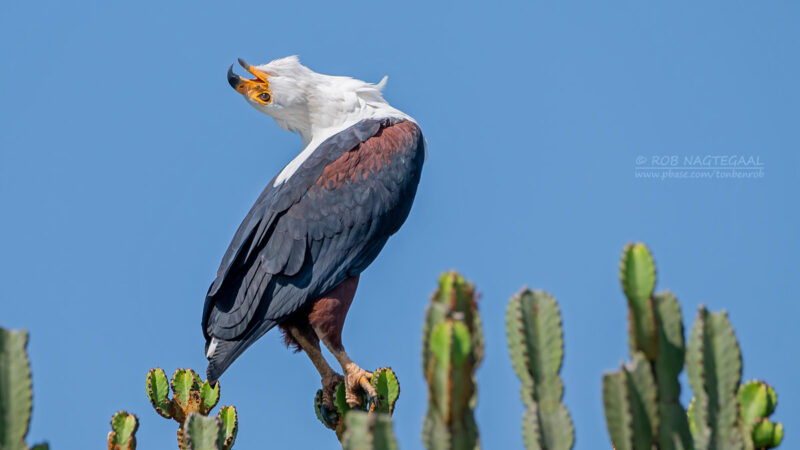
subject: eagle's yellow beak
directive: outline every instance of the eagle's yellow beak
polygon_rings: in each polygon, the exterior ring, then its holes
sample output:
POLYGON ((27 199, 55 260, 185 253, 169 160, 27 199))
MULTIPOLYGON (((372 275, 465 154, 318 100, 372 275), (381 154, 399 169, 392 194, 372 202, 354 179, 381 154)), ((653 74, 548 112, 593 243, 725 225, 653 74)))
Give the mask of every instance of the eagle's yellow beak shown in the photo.
POLYGON ((269 74, 254 67, 245 62, 243 59, 239 58, 238 61, 243 68, 256 77, 253 79, 243 79, 233 72, 233 65, 230 66, 227 75, 228 82, 235 90, 246 97, 255 101, 261 104, 269 104, 272 100, 272 96, 268 80, 269 74))

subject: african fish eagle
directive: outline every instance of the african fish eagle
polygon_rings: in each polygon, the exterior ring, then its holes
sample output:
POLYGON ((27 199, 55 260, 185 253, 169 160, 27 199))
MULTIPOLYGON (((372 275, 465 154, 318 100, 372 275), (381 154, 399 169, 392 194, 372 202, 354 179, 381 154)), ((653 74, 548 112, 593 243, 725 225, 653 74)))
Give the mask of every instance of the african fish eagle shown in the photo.
POLYGON ((370 383, 372 374, 358 367, 345 352, 341 337, 344 320, 355 294, 360 275, 377 256, 391 235, 398 231, 410 212, 425 157, 425 141, 415 120, 392 106, 381 96, 386 77, 376 85, 347 77, 323 75, 303 66, 295 55, 253 67, 240 59, 239 64, 255 78, 245 79, 228 70, 228 82, 251 106, 273 118, 281 128, 300 134, 303 150, 269 182, 241 224, 223 258, 216 277, 207 294, 202 317, 208 362, 207 375, 214 382, 242 352, 276 325, 282 329, 286 345, 305 352, 321 375, 324 405, 333 411, 333 390, 344 380, 348 404, 360 404, 360 389, 373 398, 377 395, 370 383), (340 363, 344 377, 331 368, 320 351, 321 340, 340 363))

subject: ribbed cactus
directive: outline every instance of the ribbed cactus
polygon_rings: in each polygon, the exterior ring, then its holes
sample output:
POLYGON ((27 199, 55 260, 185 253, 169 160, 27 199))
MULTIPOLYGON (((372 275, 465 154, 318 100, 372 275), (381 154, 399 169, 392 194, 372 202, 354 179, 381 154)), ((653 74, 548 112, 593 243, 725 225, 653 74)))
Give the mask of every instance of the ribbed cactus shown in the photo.
POLYGON ((742 359, 738 343, 726 313, 711 313, 701 307, 691 332, 688 345, 684 346, 684 332, 679 303, 670 292, 653 293, 656 281, 656 272, 652 257, 645 244, 638 243, 625 246, 620 267, 620 279, 629 305, 631 363, 622 367, 621 371, 605 374, 603 381, 603 396, 609 433, 615 449, 740 449, 773 448, 781 442, 783 431, 782 425, 770 422, 767 418, 774 408, 775 393, 763 382, 752 382, 740 387, 742 359), (694 397, 686 412, 679 402, 680 386, 678 379, 685 361, 694 397))
POLYGON ((625 246, 620 266, 620 276, 624 293, 628 301, 630 325, 630 339, 631 357, 637 350, 644 352, 649 360, 654 361, 658 352, 658 343, 657 324, 652 297, 656 281, 656 274, 654 262, 648 249, 644 244, 638 243, 625 246))
POLYGON ((193 412, 188 415, 182 427, 186 450, 229 450, 235 437, 237 426, 237 421, 235 411, 232 407, 223 407, 218 416, 214 417, 205 416, 198 412, 193 412))
POLYGON ((374 412, 368 413, 361 411, 353 411, 345 417, 346 425, 346 430, 341 441, 343 450, 397 450, 398 446, 393 433, 391 417, 386 413, 374 412))
POLYGON ((526 448, 530 450, 534 449, 559 450, 572 448, 574 441, 574 427, 567 409, 562 400, 564 388, 559 373, 563 358, 563 334, 559 309, 555 299, 545 292, 525 289, 512 298, 507 308, 506 325, 509 349, 513 366, 522 383, 521 396, 526 408, 523 418, 523 436, 526 448))
POLYGON ((783 434, 783 427, 781 423, 773 423, 768 418, 774 411, 777 404, 777 396, 773 388, 762 381, 754 380, 740 386, 737 397, 740 405, 741 422, 745 435, 749 435, 752 442, 749 448, 773 448, 778 446, 782 440, 783 434))
POLYGON ((744 447, 743 435, 739 426, 739 405, 737 397, 741 376, 742 359, 740 349, 732 327, 725 312, 711 313, 701 306, 690 334, 686 358, 689 380, 694 396, 692 407, 692 427, 695 449, 700 450, 721 448, 728 449, 738 449, 744 447))
POLYGON ((605 374, 603 378, 603 400, 609 432, 615 449, 621 450, 658 448, 657 443, 659 420, 656 384, 649 363, 642 352, 635 354, 631 363, 621 367, 620 371, 605 374))
POLYGON ((454 272, 442 274, 439 280, 439 287, 432 297, 430 305, 427 309, 423 339, 423 372, 428 384, 429 402, 423 428, 423 443, 427 449, 473 449, 479 446, 478 430, 473 413, 477 400, 475 371, 480 364, 483 354, 483 336, 473 285, 454 272))
MULTIPOLYGON (((11 331, 0 328, 0 449, 7 450, 24 450, 28 448, 25 442, 32 410, 32 386, 30 366, 26 350, 28 335, 25 330, 11 331)), ((38 444, 34 449, 48 449, 47 444, 38 444)))
MULTIPOLYGON (((198 374, 190 369, 179 369, 175 371, 169 383, 164 371, 159 368, 152 369, 147 373, 146 384, 147 397, 158 414, 166 418, 171 418, 180 424, 177 434, 180 448, 185 449, 189 442, 184 436, 187 418, 194 413, 205 417, 217 405, 220 395, 220 386, 219 382, 212 386, 208 381, 202 381, 198 374), (170 385, 173 393, 172 398, 169 397, 170 385)), ((221 409, 218 418, 226 431, 225 438, 222 443, 224 449, 229 449, 234 442, 238 424, 234 407, 226 406, 221 409)), ((196 422, 195 426, 199 426, 200 422, 196 422)))
POLYGON ((112 430, 108 435, 108 450, 136 450, 136 445, 135 433, 138 428, 138 420, 136 416, 125 411, 120 411, 112 416, 111 423, 112 430))
POLYGON ((632 363, 618 371, 604 375, 604 402, 609 433, 616 448, 642 448, 646 444, 665 450, 689 449, 692 445, 690 433, 685 411, 679 401, 680 391, 679 375, 683 367, 685 351, 683 326, 680 307, 674 295, 667 291, 655 294, 656 270, 652 255, 643 243, 625 245, 620 264, 620 279, 629 309, 629 344, 632 363), (627 414, 638 415, 629 408, 638 408, 637 403, 653 413, 647 416, 648 426, 643 426, 640 420, 626 421, 627 414), (649 402, 643 403, 638 400, 651 399, 650 383, 644 382, 645 378, 652 379, 655 390, 653 410, 649 402), (630 378, 636 374, 640 382, 632 383, 630 378), (624 394, 629 399, 625 401, 617 396, 624 394))
POLYGON ((238 433, 238 415, 234 406, 223 406, 220 410, 217 416, 221 422, 221 450, 229 450, 232 448, 238 433))
MULTIPOLYGON (((383 367, 374 371, 371 383, 377 393, 377 401, 373 402, 365 396, 362 398, 361 407, 357 410, 364 411, 384 413, 391 417, 400 393, 400 386, 396 375, 390 367, 383 367)), ((327 411, 322 402, 322 390, 317 390, 314 401, 314 408, 316 416, 326 427, 336 431, 337 437, 341 440, 346 428, 345 416, 353 409, 346 403, 344 383, 340 383, 335 391, 334 400, 336 411, 327 411)))

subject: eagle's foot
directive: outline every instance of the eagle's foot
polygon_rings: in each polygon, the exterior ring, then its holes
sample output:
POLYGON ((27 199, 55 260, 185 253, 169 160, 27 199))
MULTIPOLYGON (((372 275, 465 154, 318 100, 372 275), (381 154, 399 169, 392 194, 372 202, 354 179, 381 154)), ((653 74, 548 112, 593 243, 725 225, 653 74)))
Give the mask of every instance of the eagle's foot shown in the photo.
POLYGON ((322 388, 322 403, 320 406, 323 421, 331 428, 334 429, 337 427, 339 418, 339 412, 335 405, 335 396, 338 385, 344 381, 344 377, 331 370, 330 372, 323 375, 321 380, 322 388))
POLYGON ((328 409, 332 411, 336 411, 335 402, 335 393, 338 385, 344 381, 344 376, 332 371, 330 374, 323 376, 321 381, 322 387, 322 404, 328 409))
POLYGON ((364 370, 359 367, 354 363, 350 362, 343 367, 344 372, 345 390, 345 399, 350 407, 356 407, 362 404, 362 398, 358 391, 360 389, 367 394, 373 403, 377 401, 377 393, 375 389, 371 384, 372 373, 364 370))

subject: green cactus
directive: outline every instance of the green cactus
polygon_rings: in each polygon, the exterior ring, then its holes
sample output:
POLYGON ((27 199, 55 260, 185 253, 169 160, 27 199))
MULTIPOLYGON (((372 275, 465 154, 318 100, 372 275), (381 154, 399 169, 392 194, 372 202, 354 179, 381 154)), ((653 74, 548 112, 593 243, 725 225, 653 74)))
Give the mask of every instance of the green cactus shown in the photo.
POLYGON ((138 428, 138 420, 136 416, 125 411, 120 411, 112 416, 111 423, 112 430, 108 435, 108 450, 136 450, 136 443, 135 434, 138 428))
MULTIPOLYGON (((620 263, 620 279, 629 309, 629 347, 632 360, 641 355, 650 365, 643 363, 631 365, 648 369, 656 387, 656 404, 655 415, 651 418, 656 425, 651 433, 654 444, 662 450, 679 450, 692 448, 691 434, 685 411, 679 400, 681 388, 678 378, 683 368, 685 353, 684 332, 680 306, 674 295, 667 291, 654 294, 657 277, 655 264, 649 249, 642 243, 625 245, 620 263)), ((615 430, 611 438, 622 436, 620 430, 615 430)), ((612 421, 607 416, 607 425, 611 433, 612 421)), ((636 392, 628 391, 632 396, 636 392)))
POLYGON ((742 361, 740 348, 726 312, 711 313, 701 306, 691 331, 686 356, 686 362, 689 379, 694 395, 687 412, 688 421, 696 450, 774 448, 782 441, 783 425, 770 422, 767 418, 774 411, 777 400, 775 392, 769 385, 760 381, 752 381, 740 386, 742 361))
POLYGON ((146 387, 147 396, 157 413, 163 417, 169 419, 173 417, 172 412, 172 404, 169 395, 169 382, 162 368, 151 369, 147 374, 146 387))
POLYGON ((179 434, 182 440, 179 447, 189 450, 230 450, 234 444, 238 430, 238 418, 235 408, 231 406, 223 406, 217 416, 208 416, 198 412, 190 412, 184 421, 179 434))
POLYGON ((695 448, 699 450, 722 448, 729 449, 744 448, 743 434, 738 426, 739 406, 737 396, 741 375, 741 353, 735 334, 725 312, 711 313, 701 306, 697 318, 691 331, 686 358, 689 382, 694 394, 692 409, 692 425, 695 448))
POLYGON ((773 388, 763 381, 754 380, 740 386, 737 396, 740 407, 741 426, 745 437, 749 435, 749 440, 745 438, 745 444, 747 448, 773 448, 778 446, 782 440, 783 430, 782 424, 770 422, 768 418, 774 411, 777 404, 777 396, 773 388))
POLYGON ((783 427, 781 423, 774 423, 765 418, 758 421, 753 427, 751 437, 753 447, 759 449, 763 448, 767 449, 776 447, 781 443, 783 435, 783 427))
POLYGON ((191 412, 187 417, 182 428, 182 432, 185 442, 185 448, 188 450, 222 450, 222 421, 217 417, 210 417, 202 415, 196 412, 191 412))
POLYGON ((630 337, 631 357, 637 350, 644 352, 649 360, 655 360, 658 352, 658 340, 656 319, 652 300, 652 296, 656 281, 656 273, 653 259, 647 247, 641 243, 625 245, 620 266, 620 274, 623 290, 628 300, 630 319, 630 337))
POLYGON ((220 386, 219 381, 212 386, 208 381, 203 381, 197 373, 190 369, 179 369, 174 372, 171 380, 169 383, 163 369, 156 368, 148 371, 146 379, 146 392, 151 404, 158 414, 167 419, 173 419, 180 424, 177 434, 180 449, 186 448, 187 442, 184 438, 185 423, 190 414, 196 413, 205 416, 217 405, 220 397, 220 386), (170 386, 173 393, 172 398, 169 398, 170 386))
POLYGON ((473 449, 479 446, 478 430, 473 413, 477 399, 475 372, 483 357, 483 335, 473 285, 454 272, 442 274, 439 280, 439 286, 426 313, 425 331, 423 338, 423 371, 428 384, 429 402, 423 429, 423 441, 427 449, 473 449))
POLYGON ((571 449, 574 443, 574 428, 568 411, 562 400, 564 387, 559 374, 563 358, 563 334, 559 309, 555 299, 545 292, 525 289, 512 298, 507 308, 506 325, 509 349, 513 366, 522 383, 521 395, 526 408, 523 418, 523 433, 526 449, 571 449))
POLYGON ((760 419, 768 417, 773 413, 777 404, 777 396, 773 388, 763 381, 753 380, 749 382, 741 385, 738 391, 737 397, 741 407, 741 415, 743 424, 749 428, 755 425, 760 419))
POLYGON ((218 413, 218 418, 220 419, 222 426, 221 433, 222 439, 221 438, 222 450, 229 450, 232 448, 238 433, 238 416, 235 407, 231 406, 223 406, 218 413))
POLYGON ((396 374, 388 367, 384 367, 373 372, 373 376, 371 382, 372 386, 376 389, 377 395, 377 401, 369 404, 369 411, 384 413, 391 415, 393 411, 400 394, 400 386, 396 374))
POLYGON ((685 355, 684 330, 680 306, 674 295, 668 291, 655 294, 652 297, 657 326, 658 342, 658 352, 652 366, 658 392, 657 396, 659 424, 657 437, 659 446, 662 450, 680 450, 692 448, 692 440, 686 413, 680 401, 681 386, 679 376, 683 369, 685 355))
POLYGON ((375 412, 368 413, 361 411, 354 411, 346 416, 346 430, 342 439, 342 446, 343 450, 397 450, 398 446, 396 442, 392 428, 391 416, 385 413, 375 412))
MULTIPOLYGON (((28 339, 28 334, 26 330, 12 331, 0 328, 0 449, 9 450, 24 450, 28 448, 25 442, 32 410, 32 383, 30 366, 26 350, 28 339)), ((47 449, 47 444, 37 444, 34 448, 47 449)))
POLYGON ((622 366, 620 371, 605 374, 603 380, 603 399, 607 420, 607 425, 614 447, 619 450, 630 449, 649 449, 657 446, 657 442, 659 419, 657 399, 657 387, 648 361, 643 352, 638 352, 633 358, 631 363, 622 366))
POLYGON ((183 423, 190 413, 195 412, 205 415, 215 406, 219 400, 219 382, 212 387, 208 381, 203 382, 197 373, 190 369, 179 369, 173 374, 171 385, 173 393, 172 404, 172 415, 174 419, 180 423, 183 423))
POLYGON ((468 326, 472 340, 473 355, 476 367, 481 364, 484 346, 481 320, 478 311, 473 285, 467 281, 456 272, 452 271, 440 275, 438 288, 431 298, 431 302, 426 311, 423 339, 423 371, 427 370, 430 351, 430 347, 428 341, 433 328, 447 318, 455 318, 462 321, 468 326))
MULTIPOLYGON (((400 385, 395 373, 390 367, 383 367, 374 371, 371 383, 378 395, 376 403, 362 395, 362 402, 358 410, 364 412, 368 411, 372 412, 387 413, 390 417, 393 412, 400 393, 400 385)), ((322 398, 322 390, 317 390, 314 401, 314 408, 317 418, 328 428, 336 431, 337 437, 341 440, 346 428, 346 422, 345 417, 352 408, 347 403, 345 399, 345 390, 344 383, 340 383, 337 387, 334 396, 334 403, 337 411, 328 411, 323 407, 322 398)))

